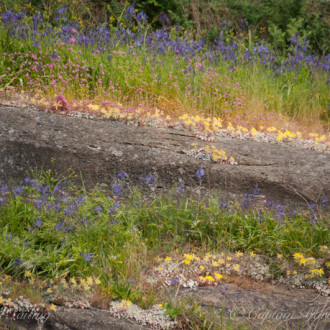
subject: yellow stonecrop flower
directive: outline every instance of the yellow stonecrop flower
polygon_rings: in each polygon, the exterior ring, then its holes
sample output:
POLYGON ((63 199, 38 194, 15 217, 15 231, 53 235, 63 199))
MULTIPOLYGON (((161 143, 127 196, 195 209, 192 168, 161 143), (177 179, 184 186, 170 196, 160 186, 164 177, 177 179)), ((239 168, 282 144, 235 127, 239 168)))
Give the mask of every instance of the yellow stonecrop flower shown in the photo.
POLYGON ((163 260, 166 261, 171 261, 173 259, 171 257, 167 257, 163 260))
POLYGON ((223 277, 224 276, 218 273, 214 273, 216 279, 222 279, 223 277))
POLYGON ((238 251, 235 253, 236 257, 240 257, 244 255, 244 253, 238 251))
POLYGON ((215 280, 212 276, 208 275, 207 276, 203 277, 205 276, 201 276, 199 277, 201 281, 206 282, 214 282, 215 280))
POLYGON ((32 275, 31 271, 25 271, 25 276, 27 277, 31 277, 32 275))
POLYGON ((89 286, 92 286, 93 284, 93 279, 90 275, 89 277, 87 277, 86 281, 89 286))
POLYGON ((120 307, 124 309, 127 309, 130 305, 131 307, 132 302, 129 300, 122 300, 120 307))
POLYGON ((236 271, 239 271, 240 270, 240 266, 238 264, 234 264, 236 265, 233 265, 233 269, 236 271))
POLYGON ((324 275, 324 271, 321 267, 320 269, 311 269, 310 272, 311 273, 311 277, 322 277, 323 273, 324 275))
POLYGON ((250 133, 252 136, 255 136, 258 132, 253 126, 250 133))
POLYGON ((292 256, 296 259, 300 259, 304 258, 303 254, 299 253, 296 253, 292 256))

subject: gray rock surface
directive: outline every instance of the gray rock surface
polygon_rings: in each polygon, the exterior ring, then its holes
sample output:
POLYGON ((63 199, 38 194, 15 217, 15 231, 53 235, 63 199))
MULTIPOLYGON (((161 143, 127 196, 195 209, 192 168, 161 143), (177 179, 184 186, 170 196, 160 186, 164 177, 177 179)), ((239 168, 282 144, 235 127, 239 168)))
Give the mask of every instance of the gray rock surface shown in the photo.
POLYGON ((39 324, 35 321, 24 320, 18 321, 3 320, 4 325, 8 326, 8 329, 27 330, 111 330, 142 330, 147 328, 137 324, 130 320, 126 319, 118 319, 111 316, 108 311, 100 310, 88 310, 69 308, 58 308, 58 310, 50 316, 48 320, 43 324, 39 324))
POLYGON ((311 290, 305 289, 301 290, 296 288, 288 291, 288 286, 284 285, 273 286, 265 283, 251 282, 245 281, 250 287, 242 287, 232 284, 216 287, 200 287, 195 290, 189 289, 184 290, 181 294, 182 297, 193 296, 204 310, 211 310, 218 315, 222 314, 227 320, 231 319, 237 322, 245 323, 249 324, 252 328, 261 329, 329 329, 330 323, 330 309, 329 298, 321 296, 311 290))
POLYGON ((195 174, 201 166, 205 168, 207 174, 202 180, 202 185, 205 189, 220 190, 224 200, 234 197, 242 197, 258 184, 262 195, 261 199, 273 200, 291 208, 299 206, 306 207, 306 201, 318 201, 323 194, 330 197, 330 154, 312 150, 296 149, 274 144, 221 138, 216 142, 206 142, 198 139, 187 132, 171 129, 129 126, 119 122, 70 117, 40 111, 0 106, 0 179, 14 183, 24 178, 28 169, 42 166, 47 170, 51 165, 51 158, 55 158, 55 170, 63 173, 70 165, 77 173, 81 172, 86 185, 90 187, 97 183, 107 183, 122 170, 126 171, 133 182, 138 183, 140 177, 152 173, 157 174, 159 190, 166 189, 182 180, 188 190, 200 186, 195 174), (186 154, 193 148, 191 143, 196 143, 198 148, 208 145, 225 150, 227 155, 235 157, 239 165, 215 163, 198 159, 186 154))

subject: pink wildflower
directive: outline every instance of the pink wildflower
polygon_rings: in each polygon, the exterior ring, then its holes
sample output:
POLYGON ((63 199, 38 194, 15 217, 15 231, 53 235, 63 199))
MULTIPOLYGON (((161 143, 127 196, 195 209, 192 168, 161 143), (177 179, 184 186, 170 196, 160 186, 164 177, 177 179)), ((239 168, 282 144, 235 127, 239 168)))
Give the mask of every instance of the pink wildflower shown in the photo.
POLYGON ((66 99, 62 94, 58 94, 56 97, 56 102, 60 103, 61 104, 61 108, 65 110, 66 108, 66 110, 70 110, 70 106, 67 100, 66 99))

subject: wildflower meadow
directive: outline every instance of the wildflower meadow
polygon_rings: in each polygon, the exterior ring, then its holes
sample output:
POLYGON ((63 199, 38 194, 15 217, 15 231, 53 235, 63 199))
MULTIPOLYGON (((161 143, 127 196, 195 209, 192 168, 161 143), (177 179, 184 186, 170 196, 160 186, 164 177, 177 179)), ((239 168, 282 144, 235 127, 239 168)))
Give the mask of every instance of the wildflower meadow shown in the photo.
MULTIPOLYGON (((64 115, 98 117, 137 126, 167 127, 190 131, 203 140, 211 141, 216 135, 283 144, 329 153, 330 139, 329 76, 330 54, 323 54, 314 47, 313 34, 302 33, 302 21, 292 19, 289 24, 286 44, 282 46, 253 34, 248 21, 242 19, 237 34, 227 20, 222 21, 212 39, 197 28, 173 23, 176 13, 172 11, 172 21, 163 2, 154 7, 157 20, 152 20, 141 8, 143 0, 132 3, 116 1, 102 7, 87 1, 84 8, 76 1, 55 0, 44 7, 28 1, 4 1, 0 5, 0 103, 12 102, 22 108, 31 107, 64 115)), ((21 296, 28 297, 30 302, 43 305, 50 314, 69 296, 94 302, 95 306, 106 306, 112 301, 120 313, 129 311, 133 303, 144 310, 153 309, 165 315, 164 328, 175 325, 170 322, 180 319, 189 328, 220 327, 216 320, 205 321, 206 317, 182 302, 168 298, 171 289, 222 286, 232 277, 245 277, 254 281, 310 288, 326 296, 330 294, 329 219, 326 209, 329 196, 323 196, 317 203, 307 204, 304 212, 287 212, 276 201, 264 200, 261 207, 254 198, 261 193, 257 186, 241 201, 224 202, 220 195, 192 198, 180 183, 167 193, 155 194, 157 179, 151 172, 141 179, 141 186, 133 186, 128 173, 122 171, 109 183, 100 183, 90 190, 72 183, 75 173, 71 170, 61 174, 49 169, 39 169, 28 174, 24 181, 12 188, 4 179, 0 184, 0 310, 13 317, 16 301, 21 296)), ((205 160, 237 165, 235 159, 223 151, 208 146, 203 150, 193 149, 192 155, 203 153, 205 160)), ((201 183, 207 175, 202 165, 195 175, 201 183)))

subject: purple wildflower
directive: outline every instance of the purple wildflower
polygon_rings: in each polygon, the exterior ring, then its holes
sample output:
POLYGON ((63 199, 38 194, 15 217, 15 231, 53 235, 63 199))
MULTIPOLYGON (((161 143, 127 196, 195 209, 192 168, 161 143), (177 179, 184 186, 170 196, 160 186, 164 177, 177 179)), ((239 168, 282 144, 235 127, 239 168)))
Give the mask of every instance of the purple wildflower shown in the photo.
POLYGON ((41 227, 42 225, 42 223, 41 218, 40 220, 39 218, 35 220, 35 224, 37 227, 41 227))
POLYGON ((94 209, 96 210, 94 210, 96 214, 101 212, 102 211, 102 207, 99 205, 94 209))
POLYGON ((147 185, 154 183, 156 179, 155 175, 151 174, 149 174, 148 176, 147 174, 145 181, 147 185))
POLYGON ((20 258, 16 258, 13 263, 14 265, 19 267, 22 263, 21 259, 20 258))
POLYGON ((85 261, 85 263, 90 261, 92 257, 92 253, 82 253, 81 255, 84 257, 85 261))
POLYGON ((7 191, 7 185, 3 184, 4 185, 0 186, 0 193, 4 194, 7 193, 8 189, 7 191))
POLYGON ((64 215, 72 214, 73 212, 73 210, 69 207, 70 208, 64 209, 64 215))
POLYGON ((123 184, 119 183, 115 184, 113 184, 113 194, 117 196, 118 196, 122 195, 123 191, 122 193, 123 184))
POLYGON ((205 175, 205 171, 204 168, 201 167, 198 171, 197 169, 196 175, 198 179, 200 179, 205 175))
POLYGON ((17 185, 12 191, 13 194, 17 196, 20 196, 24 190, 25 188, 25 186, 23 185, 17 185))
POLYGON ((118 178, 122 179, 126 177, 127 175, 125 171, 123 171, 118 174, 118 178))

